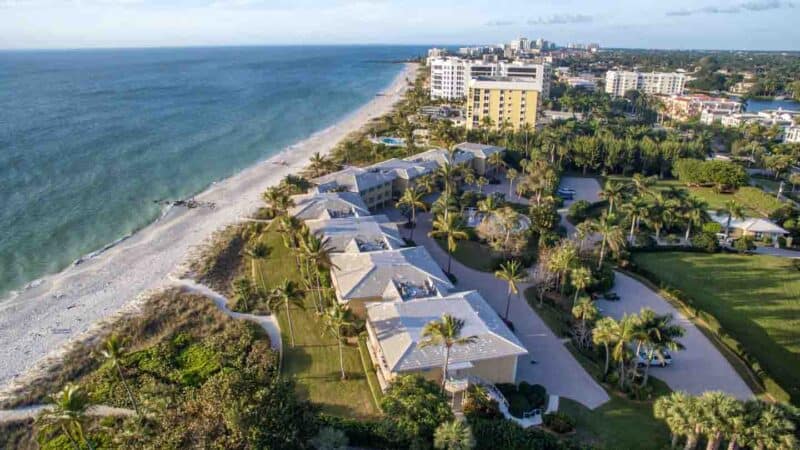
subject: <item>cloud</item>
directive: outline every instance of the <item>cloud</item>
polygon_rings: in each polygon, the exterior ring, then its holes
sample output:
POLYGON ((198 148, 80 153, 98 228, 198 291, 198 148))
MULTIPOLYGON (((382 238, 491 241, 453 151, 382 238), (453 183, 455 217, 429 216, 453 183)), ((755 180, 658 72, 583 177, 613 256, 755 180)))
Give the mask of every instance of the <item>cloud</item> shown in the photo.
POLYGON ((794 8, 794 3, 789 1, 775 0, 752 0, 729 6, 709 6, 693 9, 683 9, 665 12, 667 16, 688 16, 696 14, 736 14, 748 11, 756 12, 763 11, 786 8, 794 8))
POLYGON ((515 24, 515 22, 510 20, 490 20, 485 23, 485 26, 494 27, 503 27, 510 26, 515 24))
POLYGON ((557 14, 546 18, 540 17, 537 19, 531 19, 526 22, 530 25, 545 25, 562 24, 583 23, 592 22, 593 20, 592 16, 580 14, 557 14))

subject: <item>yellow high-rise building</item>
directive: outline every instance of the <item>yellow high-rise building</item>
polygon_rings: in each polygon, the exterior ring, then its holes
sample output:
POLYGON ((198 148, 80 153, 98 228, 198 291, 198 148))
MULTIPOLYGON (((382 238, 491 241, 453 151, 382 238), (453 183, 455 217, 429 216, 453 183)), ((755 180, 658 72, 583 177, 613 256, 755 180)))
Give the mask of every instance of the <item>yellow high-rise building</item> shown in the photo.
POLYGON ((528 80, 503 77, 490 78, 486 77, 480 77, 470 80, 467 98, 467 112, 466 123, 467 129, 475 129, 484 126, 488 117, 491 121, 492 128, 499 129, 505 121, 511 129, 517 131, 526 123, 532 127, 536 125, 540 88, 537 84, 528 80))

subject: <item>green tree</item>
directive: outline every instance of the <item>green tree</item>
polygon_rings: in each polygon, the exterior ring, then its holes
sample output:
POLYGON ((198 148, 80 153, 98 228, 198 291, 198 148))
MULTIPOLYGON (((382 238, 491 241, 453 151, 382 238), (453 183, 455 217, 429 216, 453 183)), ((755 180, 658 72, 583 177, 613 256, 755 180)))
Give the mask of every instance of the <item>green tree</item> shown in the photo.
POLYGON ((294 203, 290 196, 283 190, 277 187, 274 187, 267 190, 263 195, 263 199, 274 216, 278 216, 285 215, 290 208, 294 206, 294 203))
POLYGON ((571 311, 574 318, 579 319, 576 336, 581 349, 587 346, 589 339, 594 337, 590 334, 589 323, 594 320, 595 320, 599 313, 598 309, 592 300, 588 298, 582 298, 580 301, 576 302, 571 311))
POLYGON ((513 190, 513 186, 514 180, 516 180, 519 176, 519 174, 517 170, 513 168, 509 168, 506 173, 506 177, 509 181, 509 187, 508 194, 509 198, 511 197, 513 190))
POLYGON ((716 391, 710 391, 702 394, 698 399, 699 419, 700 426, 707 438, 707 445, 706 450, 718 450, 722 440, 725 435, 731 427, 730 422, 732 418, 737 417, 743 414, 743 408, 740 402, 731 396, 722 392, 716 391))
POLYGON ((682 210, 682 215, 687 223, 687 228, 685 234, 685 240, 689 241, 693 225, 698 227, 702 226, 705 219, 705 216, 708 205, 704 202, 695 198, 691 197, 685 201, 682 210))
POLYGON ((442 450, 470 450, 475 448, 475 440, 468 424, 463 420, 453 420, 455 421, 445 422, 438 426, 434 433, 434 448, 442 450))
POLYGON ((386 417, 392 418, 404 435, 410 436, 420 444, 426 443, 430 445, 434 431, 440 424, 453 419, 453 413, 444 394, 436 384, 417 375, 408 375, 406 376, 399 376, 392 381, 381 400, 381 408, 386 417))
POLYGON ((605 352, 605 362, 603 375, 604 379, 609 370, 610 356, 610 347, 614 345, 616 341, 615 340, 619 334, 618 329, 619 325, 612 317, 604 317, 597 321, 592 332, 592 340, 597 345, 603 345, 605 352))
POLYGON ((268 298, 270 309, 275 312, 281 305, 285 308, 291 341, 291 346, 295 347, 295 341, 290 313, 290 305, 303 309, 304 307, 303 302, 304 294, 302 290, 298 287, 294 281, 284 279, 280 284, 273 289, 268 298))
POLYGON ((716 212, 720 215, 727 216, 725 228, 725 238, 728 239, 730 232, 730 227, 731 223, 734 218, 741 220, 744 219, 744 208, 734 200, 730 200, 725 202, 724 206, 716 212))
POLYGON ((675 448, 681 438, 685 437, 687 441, 684 449, 690 450, 696 447, 699 434, 697 430, 696 417, 697 410, 696 406, 696 399, 681 391, 671 393, 667 396, 659 397, 654 403, 654 414, 655 418, 665 421, 670 431, 672 437, 671 448, 675 448))
POLYGON ((423 211, 427 210, 427 205, 424 201, 422 192, 418 191, 417 189, 407 188, 397 202, 397 206, 409 208, 411 212, 410 220, 409 224, 410 228, 409 240, 413 240, 413 233, 416 226, 416 210, 419 209, 423 211))
POLYGON ((589 268, 580 266, 571 271, 570 281, 575 291, 573 302, 573 305, 577 304, 578 298, 581 292, 585 290, 591 283, 592 279, 592 274, 589 268))
POLYGON ((249 312, 254 303, 260 299, 259 293, 251 280, 245 276, 241 276, 236 278, 233 282, 233 288, 235 303, 235 308, 244 312, 249 312))
POLYGON ((594 229, 601 237, 601 247, 598 262, 598 270, 602 269, 602 265, 604 261, 606 246, 610 249, 612 253, 617 254, 624 248, 625 243, 624 234, 614 217, 603 214, 599 219, 593 222, 594 229))
POLYGON ((123 360, 126 355, 126 350, 124 346, 124 342, 116 334, 112 334, 103 342, 100 353, 103 357, 116 371, 120 381, 125 389, 130 402, 137 416, 142 416, 132 391, 124 374, 123 369, 123 360))
POLYGON ((90 449, 95 448, 85 434, 84 427, 87 419, 86 412, 90 403, 88 396, 80 386, 73 384, 68 384, 60 391, 51 397, 52 407, 43 411, 36 419, 44 431, 55 431, 66 436, 75 449, 80 450, 83 444, 90 449))
POLYGON ((253 280, 257 280, 256 262, 264 259, 268 257, 270 253, 270 249, 268 245, 256 237, 256 238, 245 246, 244 250, 244 254, 250 258, 251 266, 251 276, 253 280))
POLYGON ((622 202, 625 196, 627 189, 624 184, 611 181, 608 181, 603 190, 599 193, 600 197, 607 201, 609 206, 608 210, 608 214, 613 214, 614 206, 622 202))
POLYGON ((323 316, 323 322, 325 326, 325 331, 336 339, 338 347, 341 373, 341 380, 346 379, 346 375, 343 358, 343 331, 348 328, 354 328, 355 324, 352 319, 350 311, 346 306, 335 301, 325 312, 323 316))
POLYGON ((664 360, 666 351, 675 351, 684 349, 684 345, 677 340, 685 335, 685 329, 674 323, 672 314, 657 315, 652 309, 643 309, 640 313, 638 319, 641 339, 639 340, 645 345, 646 351, 646 358, 644 375, 642 382, 642 387, 646 386, 648 380, 649 370, 651 362, 654 357, 662 361, 664 360))
POLYGON ((316 285, 316 293, 318 300, 318 305, 317 309, 320 313, 324 306, 322 279, 321 272, 339 268, 333 263, 332 256, 334 250, 330 244, 330 237, 325 237, 321 238, 309 233, 307 237, 299 242, 304 255, 313 265, 316 285))
POLYGON ((421 335, 422 339, 418 345, 421 348, 440 345, 444 354, 442 370, 442 388, 443 392, 447 380, 449 360, 451 351, 453 346, 461 346, 473 343, 477 341, 477 336, 461 336, 465 324, 464 320, 456 318, 448 314, 444 314, 440 320, 434 320, 427 323, 424 327, 421 335))
POLYGON ((522 270, 521 265, 518 260, 510 260, 500 265, 500 269, 494 272, 495 277, 506 282, 508 286, 507 293, 507 303, 506 305, 504 319, 508 322, 508 318, 511 296, 516 295, 519 293, 518 284, 524 280, 524 274, 522 270))
POLYGON ((429 234, 430 237, 437 238, 445 238, 448 252, 448 266, 447 271, 451 274, 451 267, 452 255, 457 249, 457 241, 467 239, 468 236, 463 227, 460 218, 455 215, 443 215, 437 216, 433 222, 433 230, 429 234))

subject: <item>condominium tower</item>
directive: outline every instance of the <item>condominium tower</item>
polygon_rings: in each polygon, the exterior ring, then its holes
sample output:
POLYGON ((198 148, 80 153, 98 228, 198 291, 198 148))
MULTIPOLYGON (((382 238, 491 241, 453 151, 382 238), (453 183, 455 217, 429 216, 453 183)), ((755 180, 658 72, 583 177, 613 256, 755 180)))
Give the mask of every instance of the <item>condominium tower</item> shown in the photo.
POLYGON ((509 77, 517 79, 526 79, 534 83, 541 94, 542 98, 548 98, 551 78, 549 64, 533 64, 518 62, 483 62, 451 57, 432 59, 429 63, 431 69, 430 98, 457 99, 466 97, 469 81, 477 77, 509 77))
POLYGON ((623 96, 628 90, 637 90, 647 94, 678 95, 683 93, 686 78, 684 74, 675 72, 671 73, 656 72, 620 71, 611 70, 606 73, 606 79, 605 92, 614 96, 623 96))
POLYGON ((466 126, 468 130, 481 127, 488 119, 495 129, 500 128, 505 124, 515 131, 521 128, 525 124, 535 127, 536 123, 538 102, 540 98, 540 88, 538 83, 529 79, 505 77, 480 77, 470 80, 468 89, 466 126))

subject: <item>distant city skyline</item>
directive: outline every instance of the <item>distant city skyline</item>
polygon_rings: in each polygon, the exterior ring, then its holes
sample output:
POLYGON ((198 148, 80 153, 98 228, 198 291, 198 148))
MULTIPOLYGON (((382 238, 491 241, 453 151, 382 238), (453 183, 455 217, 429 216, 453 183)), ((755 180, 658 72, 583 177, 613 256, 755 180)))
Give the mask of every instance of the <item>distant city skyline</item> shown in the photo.
POLYGON ((612 2, 581 0, 497 0, 491 1, 351 0, 0 0, 0 49, 45 48, 140 47, 226 45, 339 44, 395 44, 464 45, 499 43, 521 36, 546 39, 564 45, 570 42, 597 42, 603 47, 682 49, 800 50, 800 3, 784 0, 691 1, 677 0, 669 2, 624 0, 612 2))

